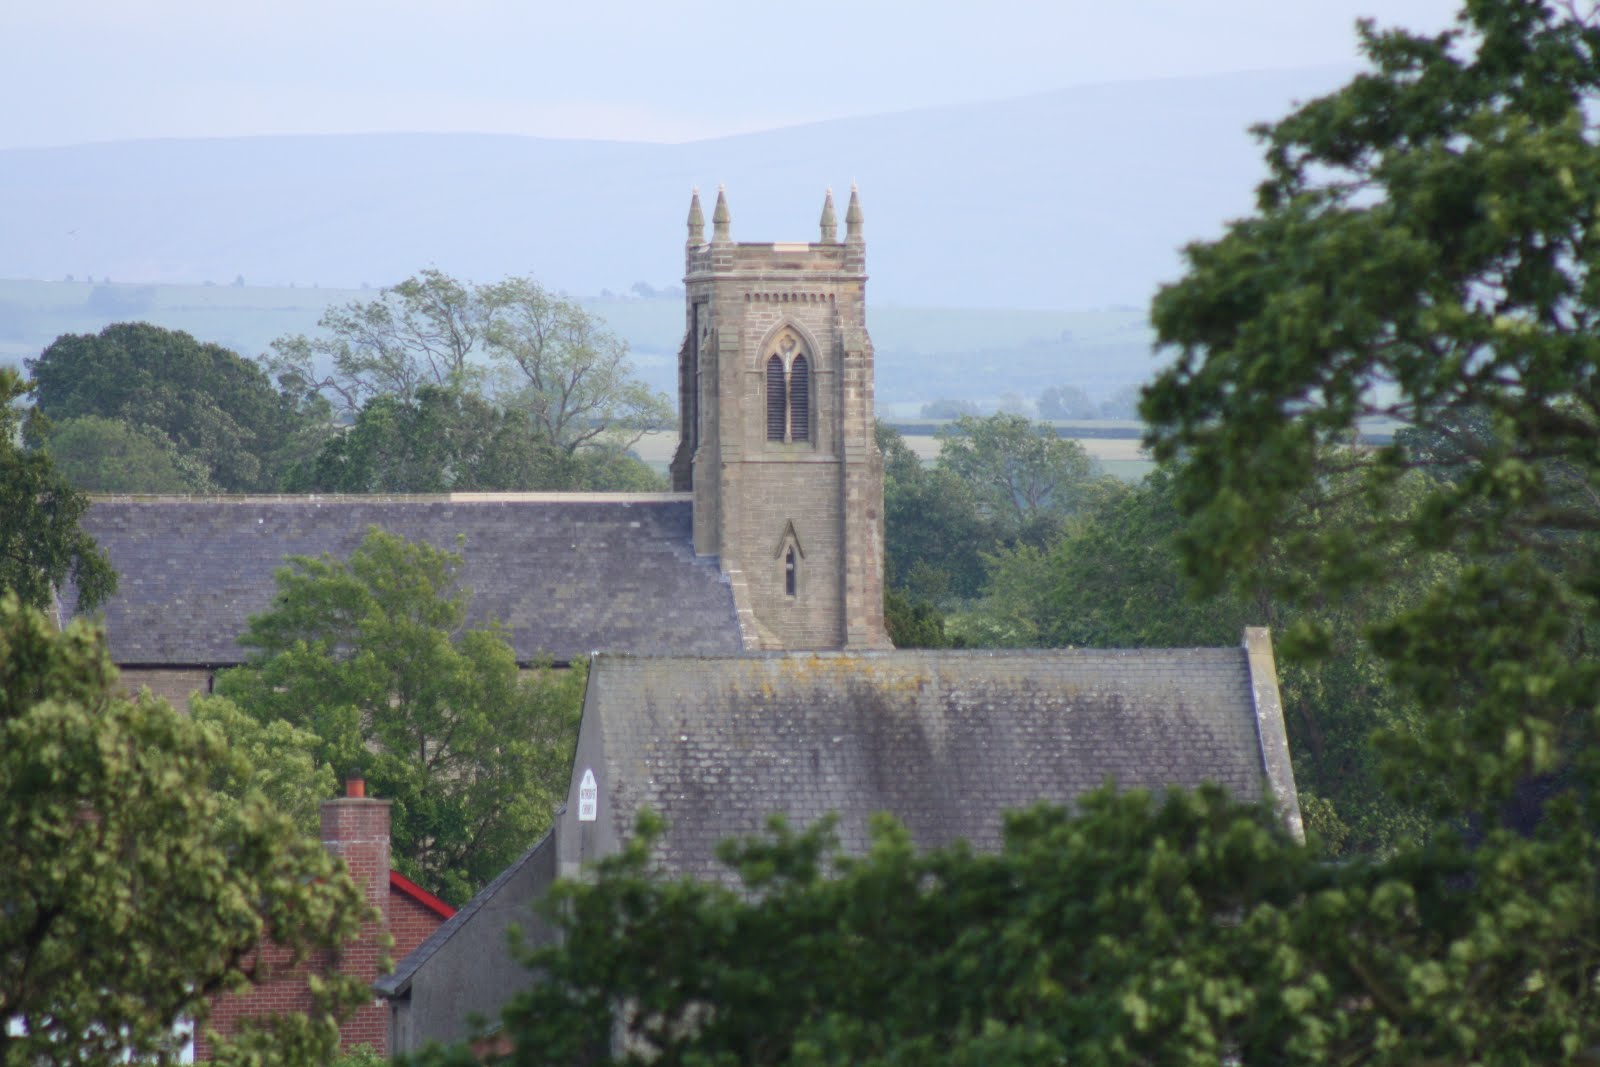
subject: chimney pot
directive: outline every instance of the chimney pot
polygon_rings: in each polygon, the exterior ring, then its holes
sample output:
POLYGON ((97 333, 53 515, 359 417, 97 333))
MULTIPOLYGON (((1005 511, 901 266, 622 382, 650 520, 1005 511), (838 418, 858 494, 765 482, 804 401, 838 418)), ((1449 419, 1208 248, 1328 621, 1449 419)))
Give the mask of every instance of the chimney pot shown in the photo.
POLYGON ((365 798, 365 784, 364 779, 357 777, 350 777, 346 783, 346 796, 349 798, 365 798))

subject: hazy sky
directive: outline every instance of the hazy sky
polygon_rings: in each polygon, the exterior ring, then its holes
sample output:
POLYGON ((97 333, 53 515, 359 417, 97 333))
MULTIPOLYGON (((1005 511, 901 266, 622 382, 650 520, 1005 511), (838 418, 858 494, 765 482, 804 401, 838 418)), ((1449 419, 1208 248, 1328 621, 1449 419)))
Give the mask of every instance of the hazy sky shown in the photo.
POLYGON ((1345 62, 1355 59, 1353 23, 1361 15, 1430 32, 1445 27, 1457 5, 1441 0, 822 0, 778 4, 760 0, 269 0, 0 0, 0 39, 8 43, 0 72, 0 148, 136 138, 379 131, 470 131, 662 141, 681 141, 843 116, 1025 94, 1083 83, 1345 62))

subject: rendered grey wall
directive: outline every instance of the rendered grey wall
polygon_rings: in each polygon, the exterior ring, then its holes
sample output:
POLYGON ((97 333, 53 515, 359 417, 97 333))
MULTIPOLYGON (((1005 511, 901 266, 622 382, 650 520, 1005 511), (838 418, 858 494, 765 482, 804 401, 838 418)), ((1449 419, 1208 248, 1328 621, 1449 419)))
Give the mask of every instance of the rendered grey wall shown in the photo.
POLYGON ((502 1008, 517 993, 530 985, 531 974, 510 949, 509 929, 518 926, 527 947, 550 944, 557 934, 533 907, 555 878, 556 856, 555 834, 550 835, 474 900, 454 919, 418 950, 429 954, 410 976, 409 990, 394 1001, 391 1019, 391 1050, 396 1053, 418 1049, 432 1040, 446 1045, 473 1035, 470 1018, 474 1013, 493 1023, 502 1008))

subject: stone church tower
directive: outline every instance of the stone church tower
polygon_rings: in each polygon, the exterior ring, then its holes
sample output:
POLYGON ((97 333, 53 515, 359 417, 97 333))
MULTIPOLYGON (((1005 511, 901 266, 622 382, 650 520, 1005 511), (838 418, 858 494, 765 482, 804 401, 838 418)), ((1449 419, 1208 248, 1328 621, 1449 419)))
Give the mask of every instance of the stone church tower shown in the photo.
POLYGON ((674 490, 694 492, 694 543, 697 554, 717 556, 733 587, 746 647, 766 649, 867 649, 891 647, 883 620, 883 471, 874 433, 873 350, 865 325, 865 251, 859 197, 853 187, 840 242, 831 190, 822 209, 819 240, 811 243, 734 243, 725 194, 719 189, 709 244, 697 192, 690 203, 686 257, 687 332, 679 357, 680 442, 671 467, 674 490))

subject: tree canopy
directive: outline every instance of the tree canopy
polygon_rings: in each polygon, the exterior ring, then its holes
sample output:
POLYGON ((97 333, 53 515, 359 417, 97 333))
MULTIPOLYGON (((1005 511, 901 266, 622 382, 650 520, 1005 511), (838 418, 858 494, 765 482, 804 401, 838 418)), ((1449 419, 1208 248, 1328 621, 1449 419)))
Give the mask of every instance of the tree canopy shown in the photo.
POLYGON ((1196 576, 1212 586, 1277 543, 1305 564, 1282 575, 1281 593, 1301 600, 1381 582, 1413 554, 1448 550, 1468 563, 1420 602, 1370 624, 1368 638, 1395 680, 1431 708, 1426 746, 1404 742, 1408 773, 1440 808, 1497 821, 1522 787, 1555 779, 1595 740, 1589 706, 1600 683, 1600 662, 1591 653, 1600 584, 1600 390, 1600 271, 1600 156, 1593 116, 1600 99, 1600 31, 1593 20, 1536 2, 1469 3, 1458 28, 1433 38, 1363 26, 1362 42, 1376 69, 1264 131, 1270 168, 1256 215, 1233 225, 1221 240, 1188 248, 1188 276, 1159 294, 1152 309, 1160 340, 1177 351, 1177 362, 1149 391, 1144 406, 1156 455, 1177 469, 1187 555, 1196 576), (1345 447, 1367 419, 1398 419, 1416 431, 1373 453, 1345 447), (1388 507, 1408 470, 1427 476, 1415 507, 1388 507), (1288 527, 1296 502, 1324 520, 1288 527), (1489 746, 1496 758, 1467 758, 1489 746))
POLYGON ((277 389, 258 365, 219 345, 199 342, 189 334, 144 323, 118 323, 94 335, 62 335, 27 365, 36 382, 35 402, 42 413, 58 422, 92 416, 124 422, 134 435, 149 427, 169 442, 179 455, 200 463, 214 486, 228 492, 275 491, 284 454, 294 450, 296 437, 316 418, 294 394, 277 389))
POLYGON ((328 764, 340 775, 359 769, 375 793, 393 801, 393 856, 400 871, 448 901, 463 903, 547 828, 565 789, 576 733, 585 670, 533 671, 525 678, 504 635, 495 629, 466 629, 469 593, 457 586, 460 556, 372 528, 350 559, 295 557, 277 575, 278 591, 270 610, 253 618, 240 643, 252 652, 247 664, 219 675, 217 691, 262 726, 284 723, 315 735, 314 764, 328 764))
POLYGON ((14 369, 0 367, 0 593, 11 591, 25 604, 42 608, 51 605, 54 590, 70 579, 77 588, 78 606, 86 610, 99 605, 116 590, 116 575, 106 555, 78 525, 89 501, 57 470, 48 454, 22 449, 19 438, 45 433, 48 422, 33 409, 24 412, 16 404, 32 390, 14 369))
POLYGON ((416 400, 425 387, 475 393, 528 420, 532 434, 569 454, 588 444, 631 444, 642 432, 670 424, 671 405, 632 376, 625 345, 574 302, 550 293, 528 277, 514 277, 490 284, 464 283, 432 268, 383 291, 378 299, 333 308, 320 320, 321 335, 280 338, 266 364, 285 381, 293 381, 304 391, 322 394, 353 418, 374 399, 386 397, 403 404, 416 400))
POLYGON ((1001 414, 985 417, 963 415, 939 431, 941 446, 937 467, 960 478, 974 495, 981 515, 996 526, 1005 540, 1043 543, 1058 527, 1060 519, 1085 505, 1099 482, 1098 466, 1078 442, 1059 437, 1053 428, 1014 414, 1001 414))
MULTIPOLYGON (((256 949, 268 939, 296 955, 335 947, 357 932, 367 909, 360 893, 313 837, 307 837, 252 789, 230 802, 207 784, 218 775, 248 784, 253 768, 209 725, 187 719, 157 699, 121 699, 100 635, 80 621, 59 632, 47 617, 7 594, 0 597, 0 1016, 0 1064, 113 1064, 177 1056, 180 1022, 205 1023, 209 995, 242 988, 252 978, 256 949)), ((337 1016, 367 997, 360 983, 330 975, 314 989, 319 1012, 283 1018, 231 1042, 261 1064, 325 1062, 337 1048, 337 1016)))

